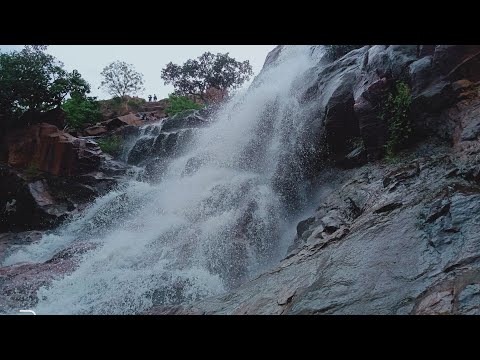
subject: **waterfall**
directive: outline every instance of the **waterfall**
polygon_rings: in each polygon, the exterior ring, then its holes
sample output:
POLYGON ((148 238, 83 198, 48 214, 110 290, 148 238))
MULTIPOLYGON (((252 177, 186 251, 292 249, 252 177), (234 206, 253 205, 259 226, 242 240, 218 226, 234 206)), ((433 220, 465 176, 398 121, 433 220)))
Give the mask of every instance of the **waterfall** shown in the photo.
MULTIPOLYGON (((37 293, 38 301, 32 308, 39 314, 136 314, 154 305, 167 305, 193 301, 230 290, 263 271, 283 257, 294 236, 293 213, 303 202, 302 197, 308 186, 303 168, 305 158, 314 153, 317 139, 312 136, 309 124, 318 118, 318 110, 313 100, 309 102, 302 97, 309 85, 309 71, 320 62, 322 53, 313 52, 310 46, 283 47, 280 55, 259 74, 248 90, 234 96, 208 119, 208 124, 192 130, 185 148, 163 166, 161 180, 150 181, 133 177, 106 195, 98 199, 82 213, 33 244, 18 249, 4 260, 3 265, 46 262, 60 252, 70 248, 75 258, 74 268, 40 288, 37 293)), ((136 139, 125 151, 125 161, 140 139, 152 145, 161 125, 142 129, 136 139)))

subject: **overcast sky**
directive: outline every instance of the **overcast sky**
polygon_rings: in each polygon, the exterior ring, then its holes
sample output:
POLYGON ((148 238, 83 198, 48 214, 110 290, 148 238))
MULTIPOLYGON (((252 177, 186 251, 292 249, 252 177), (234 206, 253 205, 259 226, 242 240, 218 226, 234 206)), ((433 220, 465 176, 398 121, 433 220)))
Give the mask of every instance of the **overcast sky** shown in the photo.
MULTIPOLYGON (((76 68, 91 85, 91 96, 96 96, 100 99, 111 98, 108 94, 99 88, 101 81, 100 74, 103 68, 111 62, 117 60, 133 64, 136 69, 144 75, 146 92, 137 94, 144 97, 155 94, 159 99, 167 97, 173 90, 172 85, 164 85, 160 76, 162 68, 169 62, 181 64, 187 60, 200 56, 203 52, 222 53, 229 52, 230 56, 240 61, 249 60, 252 66, 255 76, 261 69, 267 54, 276 45, 50 45, 46 51, 64 63, 66 69, 70 71, 76 68)), ((24 46, 6 46, 0 45, 0 51, 7 51, 11 49, 20 49, 24 46)))

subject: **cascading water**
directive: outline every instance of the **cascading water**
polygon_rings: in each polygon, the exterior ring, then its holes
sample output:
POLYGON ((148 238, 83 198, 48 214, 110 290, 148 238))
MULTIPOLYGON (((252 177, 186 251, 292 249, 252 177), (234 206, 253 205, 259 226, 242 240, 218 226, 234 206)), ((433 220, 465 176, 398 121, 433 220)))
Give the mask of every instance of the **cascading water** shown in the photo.
POLYGON ((208 126, 197 129, 181 155, 171 160, 164 169, 160 182, 142 182, 132 178, 117 189, 98 199, 83 213, 34 244, 18 249, 4 260, 3 266, 25 262, 44 262, 66 249, 71 249, 76 260, 73 269, 42 287, 37 292, 38 302, 31 308, 40 314, 127 314, 138 313, 156 304, 177 304, 224 292, 263 270, 283 256, 293 236, 289 193, 294 192, 301 197, 303 183, 299 168, 291 165, 302 159, 298 154, 309 149, 307 125, 311 118, 312 107, 299 100, 307 85, 300 75, 318 63, 320 55, 312 56, 311 46, 284 47, 279 57, 258 76, 247 92, 237 95, 215 113, 208 126))

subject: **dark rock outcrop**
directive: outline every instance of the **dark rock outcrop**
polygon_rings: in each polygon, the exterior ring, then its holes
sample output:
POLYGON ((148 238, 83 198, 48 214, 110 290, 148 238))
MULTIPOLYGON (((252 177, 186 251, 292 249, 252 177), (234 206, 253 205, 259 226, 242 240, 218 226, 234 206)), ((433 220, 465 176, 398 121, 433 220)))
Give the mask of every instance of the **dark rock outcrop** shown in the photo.
POLYGON ((144 178, 150 181, 159 180, 163 171, 167 164, 167 159, 170 159, 181 154, 192 137, 194 129, 208 125, 206 118, 207 114, 207 110, 201 110, 199 111, 186 111, 165 119, 159 124, 153 124, 144 128, 142 134, 135 142, 128 154, 126 159, 129 164, 140 165, 145 165, 145 169, 144 178))
POLYGON ((115 186, 117 182, 115 178, 107 176, 101 172, 88 173, 75 177, 59 177, 36 171, 32 172, 13 169, 5 165, 0 165, 0 186, 2 190, 0 194, 0 232, 7 231, 20 231, 52 228, 60 223, 69 216, 80 211, 98 196, 104 194, 115 186))

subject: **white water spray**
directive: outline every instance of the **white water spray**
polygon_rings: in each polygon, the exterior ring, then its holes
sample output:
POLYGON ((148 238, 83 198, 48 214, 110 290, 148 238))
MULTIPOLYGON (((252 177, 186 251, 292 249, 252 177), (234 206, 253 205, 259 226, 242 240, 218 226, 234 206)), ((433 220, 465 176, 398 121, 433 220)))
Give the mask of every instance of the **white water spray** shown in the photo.
POLYGON ((291 226, 286 220, 289 215, 281 198, 273 185, 279 175, 279 168, 303 134, 303 123, 310 121, 299 102, 294 85, 298 77, 319 61, 312 57, 310 46, 285 47, 273 65, 263 71, 249 91, 234 97, 218 111, 208 127, 197 129, 187 151, 170 162, 160 183, 154 184, 132 180, 96 201, 82 214, 61 227, 55 234, 46 235, 37 243, 21 248, 5 259, 3 266, 23 262, 44 262, 62 250, 81 242, 95 244, 94 249, 78 255, 78 264, 72 272, 58 278, 38 290, 38 303, 33 309, 39 314, 127 314, 138 313, 156 304, 175 304, 194 301, 204 297, 221 293, 263 270, 281 257, 292 239, 291 226), (196 165, 193 170, 185 172, 193 158, 196 165))

